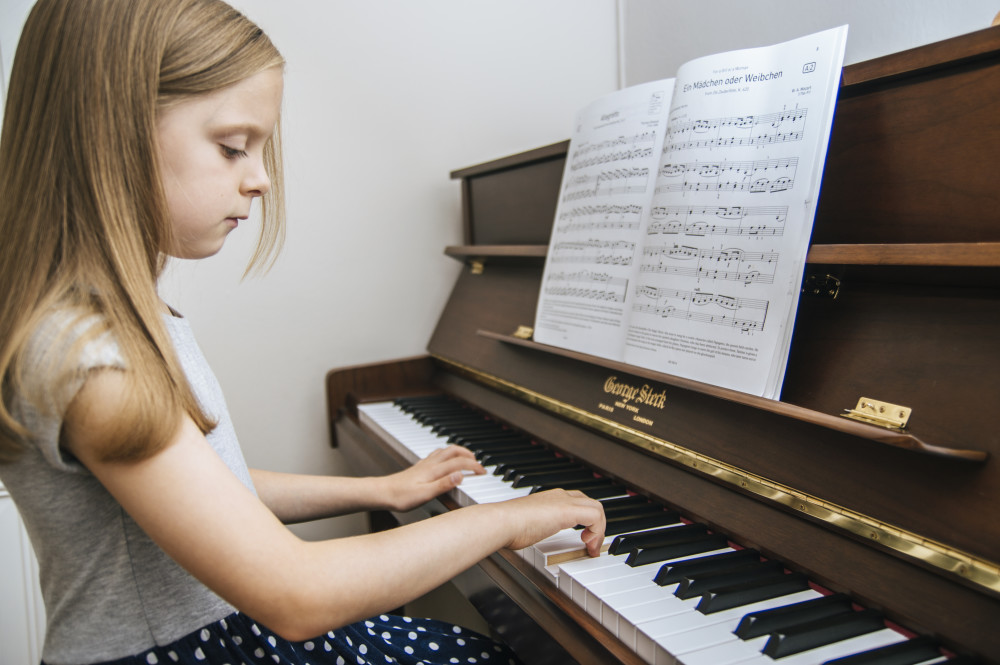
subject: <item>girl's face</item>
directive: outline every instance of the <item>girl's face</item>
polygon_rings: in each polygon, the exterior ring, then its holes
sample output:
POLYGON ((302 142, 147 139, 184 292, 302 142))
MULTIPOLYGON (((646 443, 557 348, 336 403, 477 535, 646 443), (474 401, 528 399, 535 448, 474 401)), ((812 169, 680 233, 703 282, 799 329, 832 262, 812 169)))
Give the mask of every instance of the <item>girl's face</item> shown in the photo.
POLYGON ((274 67, 263 71, 230 87, 176 104, 161 111, 157 119, 157 133, 161 175, 174 234, 173 245, 164 251, 171 256, 191 259, 212 256, 220 250, 229 232, 248 216, 253 198, 261 196, 269 190, 270 182, 263 165, 263 146, 273 132, 278 118, 283 86, 283 76, 280 68, 274 67))

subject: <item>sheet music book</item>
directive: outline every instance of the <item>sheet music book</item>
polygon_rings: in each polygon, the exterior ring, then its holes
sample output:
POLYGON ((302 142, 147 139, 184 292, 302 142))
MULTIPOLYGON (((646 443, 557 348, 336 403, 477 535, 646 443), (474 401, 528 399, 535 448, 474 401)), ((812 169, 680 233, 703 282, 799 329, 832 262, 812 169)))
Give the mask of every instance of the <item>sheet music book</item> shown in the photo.
POLYGON ((629 87, 597 100, 578 112, 572 133, 536 313, 534 336, 536 341, 769 398, 780 395, 844 57, 847 25, 772 46, 722 53, 690 61, 679 68, 676 77, 629 87))

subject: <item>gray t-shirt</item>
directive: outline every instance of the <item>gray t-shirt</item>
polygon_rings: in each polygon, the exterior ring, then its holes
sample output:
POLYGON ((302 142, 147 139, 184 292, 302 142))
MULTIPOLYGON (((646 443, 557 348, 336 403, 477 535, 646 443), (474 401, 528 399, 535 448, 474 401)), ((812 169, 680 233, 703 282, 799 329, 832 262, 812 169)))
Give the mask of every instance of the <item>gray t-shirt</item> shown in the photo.
MULTIPOLYGON (((155 545, 89 471, 58 445, 64 411, 82 384, 86 369, 124 366, 116 344, 106 336, 86 345, 81 352, 79 379, 68 386, 29 385, 28 390, 45 395, 55 416, 47 416, 16 396, 11 410, 32 431, 31 447, 14 463, 0 466, 0 479, 10 492, 26 526, 39 563, 42 594, 46 605, 48 627, 42 658, 50 665, 90 663, 130 656, 155 645, 165 645, 231 613, 234 609, 186 572, 155 545)), ((199 349, 186 318, 166 316, 166 325, 185 373, 202 408, 219 423, 208 436, 209 443, 241 481, 252 490, 252 482, 217 381, 199 349)), ((33 356, 56 342, 60 329, 57 315, 33 337, 28 352, 29 368, 33 356)))

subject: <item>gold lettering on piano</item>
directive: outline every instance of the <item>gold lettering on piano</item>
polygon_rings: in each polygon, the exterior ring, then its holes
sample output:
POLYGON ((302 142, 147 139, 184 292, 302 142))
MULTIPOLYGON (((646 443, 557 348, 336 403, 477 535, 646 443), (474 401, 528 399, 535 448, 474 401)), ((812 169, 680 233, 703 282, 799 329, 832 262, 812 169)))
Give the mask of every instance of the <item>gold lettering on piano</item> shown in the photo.
POLYGON ((637 387, 619 381, 617 376, 610 376, 605 380, 603 388, 604 392, 618 397, 621 404, 615 404, 623 407, 632 401, 660 409, 665 408, 666 398, 666 389, 657 390, 647 384, 637 387))

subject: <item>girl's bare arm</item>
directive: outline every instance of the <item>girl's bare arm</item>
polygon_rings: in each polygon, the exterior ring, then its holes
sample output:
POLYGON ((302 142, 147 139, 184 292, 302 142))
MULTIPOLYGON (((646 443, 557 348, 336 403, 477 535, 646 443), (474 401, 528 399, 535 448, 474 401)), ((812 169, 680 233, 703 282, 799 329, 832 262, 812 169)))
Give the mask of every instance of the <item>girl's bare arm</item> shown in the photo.
POLYGON ((192 422, 185 418, 169 446, 143 461, 127 463, 102 461, 99 452, 102 431, 112 422, 125 385, 120 371, 107 370, 93 373, 71 404, 65 420, 64 446, 92 472, 157 544, 202 582, 242 611, 291 640, 305 639, 401 605, 429 591, 503 546, 520 549, 560 530, 580 523, 586 527, 581 536, 591 554, 598 555, 606 523, 600 504, 578 493, 555 490, 497 504, 475 505, 385 532, 318 542, 304 542, 288 530, 268 507, 234 477, 192 422))

